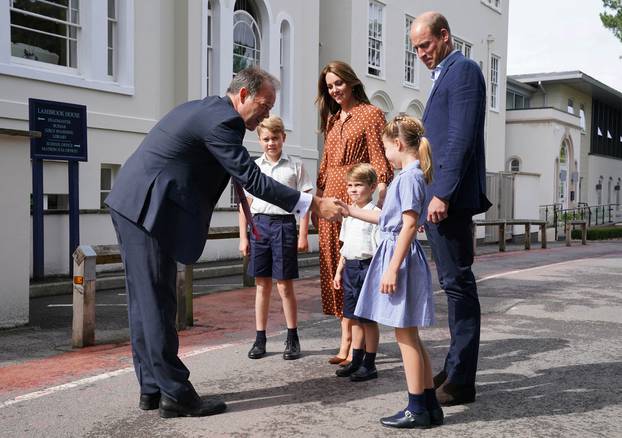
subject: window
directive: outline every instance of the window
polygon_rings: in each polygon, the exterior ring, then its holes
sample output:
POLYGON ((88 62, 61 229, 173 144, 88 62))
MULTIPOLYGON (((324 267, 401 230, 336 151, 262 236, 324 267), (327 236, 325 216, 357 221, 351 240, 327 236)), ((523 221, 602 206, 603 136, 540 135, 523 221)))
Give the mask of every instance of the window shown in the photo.
POLYGON ((584 104, 580 104, 579 117, 580 115, 580 126, 582 131, 585 131, 586 127, 585 112, 584 104))
POLYGON ((120 165, 110 164, 102 164, 100 171, 100 208, 105 209, 106 207, 104 203, 105 199, 109 194, 112 189, 113 183, 119 169, 120 169, 120 165))
POLYGON ((4 23, 2 38, 8 44, 0 44, 0 74, 79 87, 130 95, 134 94, 134 0, 102 0, 98 1, 72 0, 2 0, 0 4, 0 23, 4 23))
POLYGON ((530 107, 530 101, 529 97, 523 95, 513 90, 508 89, 506 93, 506 109, 525 109, 530 107))
POLYGON ((471 54, 472 44, 469 43, 459 38, 453 36, 454 48, 462 53, 465 57, 470 59, 471 58, 471 54))
POLYGON ((108 0, 108 72, 108 76, 115 77, 116 69, 116 59, 117 35, 117 0, 108 0))
POLYGON ((384 54, 383 37, 383 5, 375 1, 369 1, 368 32, 368 74, 379 77, 383 75, 384 54))
POLYGON ((78 68, 77 50, 78 40, 78 32, 80 28, 78 0, 35 1, 27 0, 10 0, 11 55, 17 57, 44 63, 73 68, 78 68))
POLYGON ((497 111, 499 110, 498 103, 499 105, 499 62, 500 58, 495 55, 491 55, 490 66, 490 102, 490 109, 497 111))
POLYGON ((481 0, 481 3, 497 11, 497 12, 501 12, 501 0, 481 0))
POLYGON ((609 105, 593 98, 591 109, 591 132, 590 153, 609 157, 622 158, 622 135, 619 134, 622 132, 622 111, 618 108, 609 105))
POLYGON ((404 83, 417 88, 418 76, 418 65, 416 51, 413 46, 410 39, 410 31, 414 18, 407 15, 405 17, 405 25, 404 42, 405 46, 404 61, 404 83))
POLYGON ((261 41, 261 36, 255 12, 248 2, 238 0, 236 3, 236 9, 234 13, 233 20, 233 73, 234 75, 241 70, 248 67, 260 65, 261 41))
POLYGON ((43 197, 43 210, 59 210, 64 211, 69 210, 69 194, 45 194, 43 197))
POLYGON ((281 86, 279 90, 279 104, 280 114, 286 126, 291 126, 291 101, 292 97, 291 86, 292 82, 291 77, 291 34, 290 25, 288 21, 285 20, 281 22, 280 35, 280 49, 279 54, 280 76, 281 86))
POLYGON ((520 160, 517 158, 512 158, 509 163, 509 170, 512 172, 519 172, 520 170, 520 160))
POLYGON ((568 99, 567 108, 567 112, 571 114, 574 114, 574 102, 572 98, 570 98, 568 99))

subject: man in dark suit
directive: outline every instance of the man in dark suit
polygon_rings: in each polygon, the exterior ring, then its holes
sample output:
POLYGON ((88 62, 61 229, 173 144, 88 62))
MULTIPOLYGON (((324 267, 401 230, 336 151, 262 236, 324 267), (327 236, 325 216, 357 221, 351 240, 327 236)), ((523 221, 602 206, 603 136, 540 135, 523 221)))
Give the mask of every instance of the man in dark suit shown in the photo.
POLYGON ((221 400, 201 400, 189 380, 189 371, 178 357, 178 336, 175 328, 176 308, 175 284, 176 262, 190 264, 196 261, 202 253, 208 234, 211 216, 217 202, 231 177, 253 195, 294 213, 304 215, 310 207, 327 219, 339 219, 341 210, 334 200, 315 197, 307 193, 300 193, 276 182, 262 173, 242 145, 245 129, 252 130, 267 116, 274 103, 278 80, 259 68, 249 68, 239 72, 232 81, 225 97, 212 96, 201 100, 187 102, 173 109, 158 122, 121 169, 110 194, 106 200, 117 235, 125 269, 131 342, 135 369, 141 392, 139 407, 146 410, 159 408, 160 416, 166 417, 211 415, 224 411, 227 405, 221 400))
POLYGON ((478 357, 480 330, 480 308, 475 279, 471 269, 474 256, 472 240, 472 216, 487 210, 491 205, 485 194, 486 175, 484 141, 484 124, 486 105, 486 85, 479 66, 454 49, 449 25, 445 17, 436 12, 427 12, 418 16, 411 28, 411 41, 420 60, 432 71, 434 83, 423 116, 426 137, 430 140, 433 160, 433 180, 428 187, 429 203, 425 230, 432 249, 440 284, 446 293, 448 302, 448 320, 451 337, 451 342, 443 370, 433 378, 438 400, 445 405, 468 403, 475 400, 475 381, 478 357))

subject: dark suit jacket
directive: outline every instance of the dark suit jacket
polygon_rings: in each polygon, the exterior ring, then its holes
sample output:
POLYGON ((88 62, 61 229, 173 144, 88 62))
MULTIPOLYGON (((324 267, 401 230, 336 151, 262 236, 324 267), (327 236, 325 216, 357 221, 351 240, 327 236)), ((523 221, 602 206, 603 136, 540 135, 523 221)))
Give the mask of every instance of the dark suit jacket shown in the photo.
POLYGON ((291 212, 299 199, 300 193, 280 184, 263 174, 251 158, 242 143, 245 133, 244 121, 235 110, 229 98, 212 96, 202 100, 190 101, 175 108, 162 118, 148 134, 139 147, 130 157, 121 169, 105 202, 112 209, 149 232, 157 238, 165 251, 182 263, 194 263, 202 253, 208 233, 212 213, 217 202, 232 176, 253 195, 291 212))
POLYGON ((431 144, 433 164, 433 181, 428 187, 429 200, 433 195, 449 201, 449 213, 458 210, 475 214, 486 211, 491 205, 486 196, 486 174, 484 140, 484 125, 486 106, 486 91, 485 82, 480 68, 474 61, 467 59, 459 52, 454 52, 445 59, 440 75, 436 80, 427 103, 423 117, 425 133, 431 144))

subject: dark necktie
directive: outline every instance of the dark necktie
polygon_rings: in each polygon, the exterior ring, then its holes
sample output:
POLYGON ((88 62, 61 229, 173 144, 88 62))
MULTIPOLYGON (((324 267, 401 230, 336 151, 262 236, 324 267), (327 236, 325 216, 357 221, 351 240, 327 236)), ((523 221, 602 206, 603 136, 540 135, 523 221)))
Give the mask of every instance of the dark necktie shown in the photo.
POLYGON ((257 228, 254 223, 248 202, 243 189, 241 185, 237 181, 233 180, 233 184, 237 194, 239 202, 242 208, 242 210, 247 221, 256 240, 259 240, 260 236, 257 228))

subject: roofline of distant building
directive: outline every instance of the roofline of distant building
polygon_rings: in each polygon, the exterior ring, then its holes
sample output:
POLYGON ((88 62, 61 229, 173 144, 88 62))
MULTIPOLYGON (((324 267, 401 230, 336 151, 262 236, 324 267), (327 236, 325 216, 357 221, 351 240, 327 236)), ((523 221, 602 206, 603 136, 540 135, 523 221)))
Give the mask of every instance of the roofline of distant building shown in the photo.
POLYGON ((575 71, 555 72, 511 75, 507 77, 523 84, 532 83, 561 82, 571 80, 580 80, 600 89, 605 92, 613 95, 622 100, 622 92, 618 91, 586 74, 579 70, 575 71))

